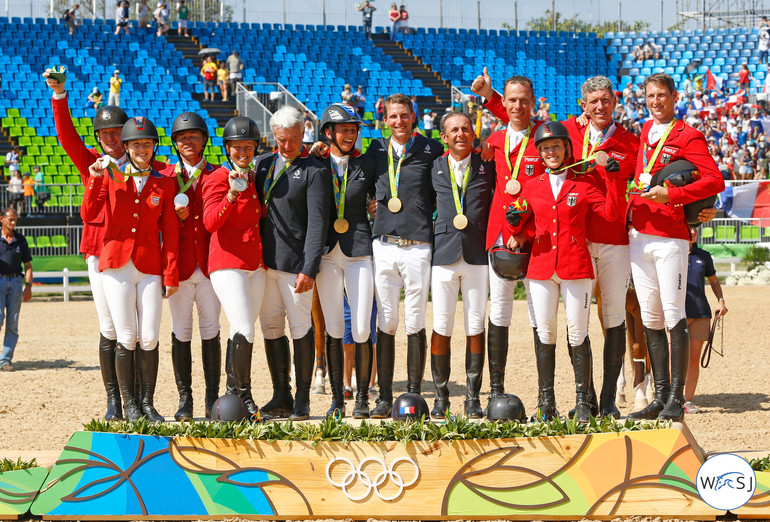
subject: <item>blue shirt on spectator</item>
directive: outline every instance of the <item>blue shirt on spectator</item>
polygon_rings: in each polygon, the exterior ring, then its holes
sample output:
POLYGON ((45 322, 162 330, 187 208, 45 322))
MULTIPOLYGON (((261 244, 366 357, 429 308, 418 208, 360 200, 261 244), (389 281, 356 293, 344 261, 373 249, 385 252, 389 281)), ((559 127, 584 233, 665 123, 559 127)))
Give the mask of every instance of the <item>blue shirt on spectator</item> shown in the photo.
POLYGON ((716 274, 712 256, 706 251, 693 244, 688 259, 687 291, 686 300, 686 315, 688 319, 709 318, 713 315, 705 293, 705 285, 706 279, 716 274))

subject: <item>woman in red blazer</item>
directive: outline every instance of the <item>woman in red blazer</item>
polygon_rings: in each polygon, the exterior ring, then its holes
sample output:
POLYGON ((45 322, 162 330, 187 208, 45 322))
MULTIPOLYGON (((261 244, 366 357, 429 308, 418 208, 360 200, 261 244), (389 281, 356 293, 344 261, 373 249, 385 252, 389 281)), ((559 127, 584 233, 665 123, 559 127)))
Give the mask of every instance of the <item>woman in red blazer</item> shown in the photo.
POLYGON ((261 195, 254 182, 254 177, 250 167, 260 140, 260 132, 255 122, 245 117, 234 117, 225 125, 223 139, 227 156, 234 169, 221 167, 211 174, 203 189, 204 205, 203 224, 211 233, 208 267, 212 284, 230 323, 230 334, 226 354, 227 394, 238 393, 253 421, 260 419, 260 412, 251 395, 251 362, 256 320, 261 307, 265 284, 265 272, 262 262, 262 251, 259 221, 263 211, 261 195))
MULTIPOLYGON (((606 200, 592 176, 571 170, 572 154, 569 132, 560 122, 546 122, 535 131, 535 144, 546 167, 546 173, 529 180, 522 193, 528 204, 528 214, 518 214, 509 209, 506 217, 516 234, 516 243, 532 242, 531 257, 527 273, 539 339, 536 349, 539 391, 537 418, 549 419, 557 415, 554 391, 555 353, 557 314, 559 297, 563 299, 567 318, 569 343, 572 348, 572 359, 576 382, 576 407, 575 416, 579 422, 587 422, 590 418, 588 395, 592 365, 588 326, 589 310, 594 274, 585 236, 586 219, 589 213, 597 212, 614 219, 622 212, 624 200, 617 183, 608 185, 608 194, 606 200)), ((615 160, 609 159, 605 171, 617 173, 618 165, 615 160)))
POLYGON ((106 208, 106 227, 99 268, 103 273, 104 289, 117 332, 116 370, 127 421, 133 421, 145 416, 152 422, 163 422, 164 418, 154 409, 153 400, 158 368, 158 343, 161 318, 162 286, 166 285, 166 297, 173 295, 178 285, 177 253, 178 249, 178 226, 173 201, 176 191, 173 178, 164 177, 151 166, 158 141, 157 129, 149 119, 137 117, 128 120, 122 129, 121 138, 129 159, 124 172, 118 171, 108 158, 99 158, 91 167, 81 211, 82 220, 90 221, 106 208), (138 343, 140 349, 136 356, 136 363, 139 367, 141 398, 135 395, 135 370, 134 349, 138 343))

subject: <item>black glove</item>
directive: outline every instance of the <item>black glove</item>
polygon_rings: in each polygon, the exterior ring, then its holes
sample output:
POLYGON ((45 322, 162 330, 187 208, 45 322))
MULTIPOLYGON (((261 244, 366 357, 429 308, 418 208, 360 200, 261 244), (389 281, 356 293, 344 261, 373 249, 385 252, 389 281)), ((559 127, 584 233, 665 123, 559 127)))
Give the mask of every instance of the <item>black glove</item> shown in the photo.
POLYGON ((512 227, 516 227, 520 224, 522 219, 521 214, 517 211, 509 207, 507 211, 505 216, 507 221, 512 227))
POLYGON ((615 158, 609 157, 605 166, 605 172, 619 172, 620 168, 620 166, 618 162, 615 158))

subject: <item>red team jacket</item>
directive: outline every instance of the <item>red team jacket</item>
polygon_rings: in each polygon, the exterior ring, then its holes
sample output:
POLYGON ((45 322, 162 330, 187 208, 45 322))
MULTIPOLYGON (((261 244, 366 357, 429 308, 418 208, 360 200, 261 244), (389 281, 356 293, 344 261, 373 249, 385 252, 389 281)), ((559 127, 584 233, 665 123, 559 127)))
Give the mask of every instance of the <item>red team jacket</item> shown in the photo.
MULTIPOLYGON (((211 234, 203 224, 204 208, 204 187, 209 181, 219 166, 207 163, 194 186, 190 187, 185 193, 189 198, 189 216, 184 220, 178 219, 179 227, 179 255, 178 260, 179 280, 184 281, 190 278, 198 265, 205 276, 209 276, 208 258, 209 254, 209 245, 211 234)), ((175 165, 169 165, 160 174, 172 179, 177 194, 180 192, 175 170, 175 165)))
MULTIPOLYGON (((511 173, 505 158, 505 138, 507 127, 495 132, 488 138, 487 143, 493 148, 496 173, 496 186, 489 214, 486 239, 486 249, 492 248, 502 232, 503 245, 507 242, 511 235, 511 229, 505 218, 505 213, 510 205, 516 200, 518 196, 514 197, 505 192, 506 183, 510 179, 511 173)), ((521 162, 517 179, 522 184, 522 191, 529 180, 542 172, 543 166, 538 152, 534 145, 534 131, 541 123, 535 122, 521 162)), ((510 157, 511 165, 515 167, 516 159, 520 148, 520 144, 511 151, 510 157)))
MULTIPOLYGON (((591 172, 598 188, 603 194, 607 194, 607 181, 611 180, 618 185, 617 188, 620 193, 625 195, 628 181, 634 178, 639 145, 639 139, 617 122, 614 132, 607 140, 599 145, 594 151, 604 151, 611 157, 617 160, 620 166, 620 172, 607 174, 602 166, 597 165, 591 172)), ((626 245, 629 243, 625 215, 619 215, 617 219, 611 221, 606 219, 602 213, 588 212, 586 238, 593 243, 620 245, 626 245)), ((575 161, 582 159, 583 146, 585 133, 589 131, 587 126, 579 126, 576 116, 562 122, 570 133, 575 161)))
POLYGON ((522 215, 522 222, 513 232, 534 228, 532 244, 531 256, 527 273, 528 278, 538 280, 549 280, 554 273, 563 280, 594 278, 592 264, 586 241, 586 226, 589 214, 600 214, 608 221, 617 221, 622 217, 625 206, 624 196, 625 186, 621 191, 618 183, 609 183, 607 198, 596 185, 594 176, 587 176, 570 170, 556 199, 553 195, 548 174, 544 173, 529 181, 523 190, 523 196, 528 202, 530 212, 522 215))
POLYGON ((81 210, 83 221, 91 221, 102 212, 106 213, 106 227, 100 261, 99 270, 123 267, 131 259, 139 272, 154 275, 162 275, 164 286, 178 286, 179 281, 177 263, 179 228, 172 198, 176 195, 175 181, 153 170, 138 195, 133 180, 129 178, 126 182, 115 182, 107 176, 90 177, 85 187, 85 194, 81 210))
POLYGON ((208 267, 209 273, 219 269, 241 269, 251 271, 257 270, 262 264, 262 248, 259 221, 263 213, 262 201, 251 178, 247 189, 232 204, 225 198, 229 188, 229 170, 223 166, 210 174, 204 186, 203 193, 204 204, 203 223, 211 234, 209 250, 208 267))
MULTIPOLYGON (((678 120, 669 134, 663 147, 650 173, 653 175, 669 163, 681 159, 688 160, 698 167, 703 178, 683 187, 668 188, 669 202, 665 204, 654 203, 633 194, 629 198, 628 207, 633 228, 642 233, 664 237, 683 239, 689 239, 689 228, 684 216, 683 205, 695 201, 717 194, 724 190, 724 180, 708 150, 706 139, 702 133, 684 122, 678 120)), ((643 126, 637 164, 636 182, 643 169, 643 158, 645 151, 643 144, 647 144, 646 154, 648 159, 652 157, 657 143, 651 146, 646 139, 653 123, 650 119, 643 126)))

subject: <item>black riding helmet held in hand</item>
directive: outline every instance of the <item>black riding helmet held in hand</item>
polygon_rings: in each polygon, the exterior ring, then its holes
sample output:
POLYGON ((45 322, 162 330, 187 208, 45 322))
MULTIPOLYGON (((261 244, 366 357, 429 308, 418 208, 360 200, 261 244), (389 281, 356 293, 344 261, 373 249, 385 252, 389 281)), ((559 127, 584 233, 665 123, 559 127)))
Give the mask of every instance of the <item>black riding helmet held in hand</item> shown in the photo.
POLYGON ((354 108, 348 104, 342 103, 336 103, 327 107, 323 112, 320 121, 320 134, 322 138, 330 140, 345 155, 351 155, 355 147, 355 145, 348 150, 343 150, 336 141, 336 138, 327 138, 325 132, 326 128, 335 126, 333 125, 351 123, 356 124, 359 129, 362 125, 361 119, 354 108))
POLYGON ((228 141, 244 141, 251 140, 255 141, 257 145, 261 139, 261 135, 258 126, 254 121, 247 117, 237 116, 229 120, 225 125, 222 138, 228 163, 232 166, 233 164, 227 146, 228 141))
POLYGON ((126 113, 118 106, 109 105, 100 108, 97 112, 93 120, 93 126, 94 136, 101 149, 101 141, 99 138, 99 131, 101 130, 115 128, 122 128, 129 119, 126 113))

